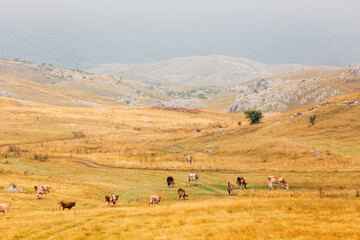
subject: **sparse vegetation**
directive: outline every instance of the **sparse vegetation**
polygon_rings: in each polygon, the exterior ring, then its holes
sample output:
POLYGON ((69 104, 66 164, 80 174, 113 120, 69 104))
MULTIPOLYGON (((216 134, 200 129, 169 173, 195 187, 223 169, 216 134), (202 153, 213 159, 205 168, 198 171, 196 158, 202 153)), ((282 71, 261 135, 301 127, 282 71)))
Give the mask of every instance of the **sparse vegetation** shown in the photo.
POLYGON ((0 123, 1 143, 0 152, 8 155, 9 164, 0 163, 0 183, 15 182, 30 193, 14 195, 3 190, 7 185, 0 185, 0 201, 13 203, 13 209, 4 217, 0 217, 0 224, 7 230, 0 232, 0 239, 33 238, 114 238, 139 239, 165 236, 174 240, 179 236, 189 239, 195 235, 199 238, 236 238, 241 234, 255 239, 272 238, 292 238, 298 236, 329 239, 338 237, 355 238, 359 235, 360 214, 357 210, 359 203, 354 191, 354 186, 359 186, 359 122, 348 119, 357 119, 358 111, 354 107, 333 105, 314 110, 314 114, 321 114, 322 128, 304 131, 309 122, 308 116, 289 119, 290 113, 266 117, 263 124, 250 126, 243 115, 204 111, 194 114, 172 111, 160 111, 156 109, 130 107, 72 108, 35 106, 27 108, 12 104, 11 100, 4 100, 0 113, 8 119, 0 123), (190 198, 180 203, 175 189, 168 189, 165 180, 170 173, 178 186, 186 186, 186 177, 189 172, 200 172, 199 186, 185 188, 190 198), (274 174, 284 176, 290 185, 290 190, 267 191, 266 176, 274 174), (249 182, 249 190, 234 189, 234 197, 227 198, 226 185, 228 181, 235 181, 240 172, 249 182), (49 184, 53 191, 41 201, 37 201, 33 189, 34 184, 49 184), (110 209, 103 207, 104 195, 120 193, 119 206, 110 209), (77 201, 76 213, 56 211, 60 200, 77 201), (155 208, 147 207, 150 194, 161 194, 165 199, 155 208), (184 156, 192 152, 196 160, 192 165, 184 164, 184 156), (21 149, 21 156, 8 151, 10 142, 21 149), (49 156, 47 162, 33 161, 35 152, 39 156, 49 156), (321 151, 326 160, 310 153, 310 150, 321 151), (289 228, 271 224, 280 218, 284 226, 293 226, 289 228), (87 134, 85 138, 78 138, 78 133, 79 129, 87 134), (273 124, 277 118, 281 118, 281 126, 273 124), (204 153, 204 149, 216 149, 211 153, 204 153), (320 200, 319 189, 325 193, 320 200), (255 216, 254 220, 249 220, 248 215, 255 216), (338 184, 334 179, 343 179, 338 184), (198 133, 193 132, 197 129, 203 129, 198 133), (76 160, 84 160, 82 165, 76 160), (254 227, 262 229, 254 232, 254 227), (223 129, 214 129, 218 125, 223 129), (142 131, 133 131, 138 127, 142 131), (243 124, 238 127, 239 120, 243 124))

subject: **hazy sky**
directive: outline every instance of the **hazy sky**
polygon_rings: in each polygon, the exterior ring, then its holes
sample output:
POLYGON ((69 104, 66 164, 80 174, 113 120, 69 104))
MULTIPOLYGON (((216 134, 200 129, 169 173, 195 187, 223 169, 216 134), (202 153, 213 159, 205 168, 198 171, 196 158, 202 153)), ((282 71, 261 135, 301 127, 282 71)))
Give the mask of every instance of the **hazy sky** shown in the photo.
POLYGON ((267 63, 349 64, 360 60, 360 0, 354 0, 180 0, 14 0, 0 0, 0 58, 13 58, 18 57, 28 60, 51 63, 60 66, 85 68, 104 63, 115 62, 131 63, 161 60, 176 57, 219 54, 249 58, 267 63))

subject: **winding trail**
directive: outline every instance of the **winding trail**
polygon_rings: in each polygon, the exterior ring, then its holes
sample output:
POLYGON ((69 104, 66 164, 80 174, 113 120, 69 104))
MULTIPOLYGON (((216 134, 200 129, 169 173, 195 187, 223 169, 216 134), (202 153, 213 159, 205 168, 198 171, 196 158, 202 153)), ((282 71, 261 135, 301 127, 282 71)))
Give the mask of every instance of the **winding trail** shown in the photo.
POLYGON ((73 136, 64 138, 54 139, 47 140, 43 140, 28 142, 18 143, 4 144, 0 145, 0 147, 12 146, 17 145, 24 145, 31 144, 42 143, 58 141, 70 140, 80 138, 86 137, 84 136, 86 135, 82 132, 72 132, 73 134, 73 136))

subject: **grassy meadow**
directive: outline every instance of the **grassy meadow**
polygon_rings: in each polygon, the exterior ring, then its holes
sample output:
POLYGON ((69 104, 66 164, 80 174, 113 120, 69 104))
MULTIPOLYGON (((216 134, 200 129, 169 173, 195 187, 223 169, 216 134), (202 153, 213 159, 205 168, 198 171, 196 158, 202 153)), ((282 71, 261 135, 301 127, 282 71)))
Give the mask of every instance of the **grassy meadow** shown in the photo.
POLYGON ((358 239, 360 235, 360 200, 355 189, 360 189, 360 106, 340 105, 335 102, 360 98, 358 94, 331 99, 332 103, 308 112, 304 109, 281 114, 267 114, 260 125, 250 125, 242 114, 221 113, 209 110, 194 114, 133 107, 72 108, 29 103, 25 107, 10 99, 0 98, 0 203, 11 203, 12 208, 4 217, 0 212, 0 239, 262 239, 358 239), (268 175, 282 175, 290 185, 290 190, 267 190, 267 179, 268 175), (228 181, 235 183, 237 175, 247 178, 249 188, 245 190, 235 188, 234 196, 227 195, 226 186, 228 181), (37 201, 33 186, 39 184, 46 184, 52 187, 50 194, 37 201), (104 207, 104 195, 117 193, 120 197, 116 207, 104 207), (187 173, 197 172, 201 175, 197 186, 186 186, 187 173), (57 203, 62 200, 78 202, 72 210, 60 211, 57 203), (151 194, 158 194, 163 196, 159 206, 147 206, 151 194), (15 193, 3 191, 13 182, 28 193, 15 193), (185 202, 178 200, 177 187, 184 187, 189 197, 185 202), (166 178, 169 174, 175 178, 175 188, 167 188, 166 178), (185 160, 188 154, 194 155, 194 163, 190 166, 185 160), (310 126, 309 115, 317 114, 315 125, 310 126), (300 116, 289 118, 298 111, 307 113, 300 116), (212 148, 212 153, 203 151, 212 148))

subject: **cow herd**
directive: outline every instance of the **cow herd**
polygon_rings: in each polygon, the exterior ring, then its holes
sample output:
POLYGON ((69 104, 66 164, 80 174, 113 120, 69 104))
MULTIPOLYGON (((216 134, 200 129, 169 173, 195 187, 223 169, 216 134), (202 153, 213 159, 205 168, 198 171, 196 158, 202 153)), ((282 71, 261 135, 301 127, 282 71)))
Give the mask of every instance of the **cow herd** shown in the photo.
MULTIPOLYGON (((289 189, 289 185, 283 177, 279 176, 268 176, 268 190, 273 189, 273 184, 277 184, 279 188, 284 189, 289 189)), ((44 194, 46 196, 50 191, 51 187, 46 185, 35 185, 34 188, 36 192, 36 196, 38 199, 42 199, 44 194)), ((106 195, 104 202, 105 207, 107 203, 109 207, 110 205, 115 206, 117 201, 119 197, 118 195, 106 195)), ((76 206, 76 202, 59 201, 59 210, 66 208, 70 210, 72 208, 76 206)), ((197 185, 197 181, 199 178, 199 173, 192 173, 188 174, 187 181, 187 185, 191 186, 191 182, 195 181, 195 185, 197 185)), ((244 177, 239 176, 236 180, 236 184, 241 190, 242 188, 247 189, 247 183, 244 177)), ((151 195, 149 205, 159 204, 161 200, 161 196, 155 195, 151 195)), ((180 187, 178 190, 178 194, 180 201, 181 199, 185 200, 188 196, 186 193, 184 188, 180 187)), ((11 204, 0 203, 0 210, 5 216, 6 211, 10 210, 11 204)), ((170 187, 174 187, 175 183, 174 179, 171 175, 166 178, 167 186, 170 187)), ((229 195, 233 195, 234 183, 228 182, 227 186, 227 190, 229 195)))

